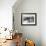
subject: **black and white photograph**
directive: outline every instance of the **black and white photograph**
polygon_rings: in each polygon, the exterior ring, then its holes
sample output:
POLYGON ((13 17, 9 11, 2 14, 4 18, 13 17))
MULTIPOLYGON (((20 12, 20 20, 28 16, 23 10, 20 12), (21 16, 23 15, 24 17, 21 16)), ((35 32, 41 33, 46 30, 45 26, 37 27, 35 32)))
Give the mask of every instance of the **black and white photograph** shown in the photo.
POLYGON ((36 15, 37 17, 36 13, 22 13, 21 16, 21 24, 24 25, 36 25, 36 15))

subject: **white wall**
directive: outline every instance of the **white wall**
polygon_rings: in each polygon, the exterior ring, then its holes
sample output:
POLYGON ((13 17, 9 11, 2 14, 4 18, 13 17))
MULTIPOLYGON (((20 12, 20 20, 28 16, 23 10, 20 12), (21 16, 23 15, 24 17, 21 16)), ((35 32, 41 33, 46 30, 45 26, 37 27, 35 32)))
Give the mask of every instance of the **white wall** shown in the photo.
MULTIPOLYGON (((29 39, 34 40, 34 41, 36 45, 37 46, 41 46, 41 32, 40 25, 41 27, 40 23, 41 25, 40 21, 41 23, 40 17, 41 19, 41 1, 39 0, 23 0, 22 1, 18 6, 17 3, 13 6, 14 17, 15 23, 14 21, 15 26, 15 30, 18 30, 18 32, 22 32, 25 39, 27 37, 29 39), (37 25, 35 26, 22 26, 21 23, 21 13, 37 13, 37 25), (17 4, 17 8, 16 6, 17 4)), ((18 2, 19 2, 19 1, 18 0, 18 2)), ((21 1, 21 0, 20 0, 20 1, 21 1)))
POLYGON ((17 0, 0 0, 0 27, 6 27, 10 29, 12 28, 12 7, 16 1, 17 0))
POLYGON ((46 46, 46 0, 42 0, 41 3, 41 20, 40 18, 41 24, 41 36, 42 40, 41 38, 42 42, 42 46, 46 46))

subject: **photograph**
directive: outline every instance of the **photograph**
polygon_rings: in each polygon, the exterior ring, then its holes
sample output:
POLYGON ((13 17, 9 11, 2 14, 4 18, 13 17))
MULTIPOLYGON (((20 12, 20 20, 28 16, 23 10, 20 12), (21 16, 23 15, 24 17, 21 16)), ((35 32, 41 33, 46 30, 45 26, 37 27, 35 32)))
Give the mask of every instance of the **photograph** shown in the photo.
POLYGON ((36 25, 36 15, 37 17, 36 13, 22 13, 21 16, 21 24, 24 25, 36 25))

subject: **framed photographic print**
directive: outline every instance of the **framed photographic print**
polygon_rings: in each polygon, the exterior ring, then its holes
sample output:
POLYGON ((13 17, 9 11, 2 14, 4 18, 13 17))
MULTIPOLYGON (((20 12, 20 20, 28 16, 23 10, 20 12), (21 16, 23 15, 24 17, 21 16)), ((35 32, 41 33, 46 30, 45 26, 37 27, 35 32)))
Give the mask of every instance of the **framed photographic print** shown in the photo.
POLYGON ((37 25, 37 14, 35 13, 21 13, 21 25, 37 25))

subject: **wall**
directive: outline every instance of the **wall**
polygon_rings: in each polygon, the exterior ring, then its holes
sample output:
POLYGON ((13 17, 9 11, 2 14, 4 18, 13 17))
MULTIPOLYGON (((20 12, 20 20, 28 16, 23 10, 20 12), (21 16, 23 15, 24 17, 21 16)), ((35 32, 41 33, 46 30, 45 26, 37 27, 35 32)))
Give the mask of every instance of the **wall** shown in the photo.
POLYGON ((6 27, 10 29, 12 28, 12 8, 13 4, 17 1, 15 0, 0 0, 0 27, 6 27))
POLYGON ((39 0, 22 0, 22 3, 21 0, 17 2, 19 2, 19 4, 16 3, 13 7, 14 20, 16 20, 14 22, 15 26, 15 30, 18 30, 18 32, 22 32, 23 34, 24 39, 27 39, 25 38, 33 40, 35 42, 36 46, 41 46, 41 28, 40 30, 41 24, 40 26, 41 22, 40 24, 41 20, 40 21, 41 15, 40 17, 41 13, 41 1, 39 0), (37 25, 35 26, 22 26, 21 23, 21 13, 37 13, 37 25))
POLYGON ((41 17, 40 19, 41 23, 40 21, 41 25, 40 23, 41 27, 40 25, 41 30, 41 34, 42 46, 46 46, 46 0, 42 0, 41 3, 41 17))

